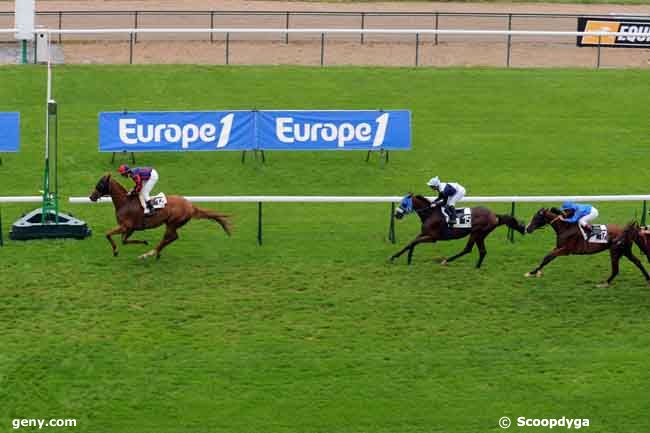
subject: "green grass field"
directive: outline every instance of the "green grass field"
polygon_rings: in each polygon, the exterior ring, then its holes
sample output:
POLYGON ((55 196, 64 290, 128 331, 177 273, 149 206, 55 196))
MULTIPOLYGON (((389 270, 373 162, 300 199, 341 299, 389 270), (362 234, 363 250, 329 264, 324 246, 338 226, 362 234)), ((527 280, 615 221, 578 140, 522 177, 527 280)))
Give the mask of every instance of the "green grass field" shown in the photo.
MULTIPOLYGON (((419 247, 409 268, 403 259, 390 266, 385 259, 419 231, 414 215, 397 223, 397 245, 387 241, 388 204, 271 204, 264 207, 265 244, 257 247, 255 205, 226 204, 210 206, 233 215, 235 234, 228 239, 217 225, 204 221, 191 222, 157 262, 136 260, 148 247, 128 246, 114 259, 103 233, 115 225, 112 205, 66 205, 62 208, 87 221, 95 233, 85 241, 7 242, 0 252, 0 431, 11 431, 12 418, 77 418, 77 428, 50 430, 99 433, 273 432, 425 432, 466 433, 499 432, 498 418, 589 418, 591 433, 633 433, 649 431, 648 411, 650 291, 633 265, 624 262, 615 286, 603 290, 594 286, 609 274, 608 256, 559 258, 549 266, 543 279, 522 278, 554 245, 548 229, 509 243, 502 227, 487 239, 488 255, 480 272, 474 268, 477 252, 443 268, 433 259, 460 251, 463 240, 419 247)), ((60 184, 63 197, 88 195, 101 175, 116 168, 108 155, 97 152, 97 112, 114 110, 305 109, 411 109, 413 118, 413 150, 393 153, 385 168, 358 152, 268 152, 266 165, 241 164, 237 153, 137 154, 139 164, 154 165, 162 175, 157 190, 185 195, 401 195, 409 191, 426 193, 425 183, 433 174, 465 184, 470 195, 646 194, 650 176, 645 167, 650 72, 630 70, 546 70, 148 66, 56 66, 53 91, 60 108, 60 184)), ((0 67, 0 111, 21 111, 21 153, 1 155, 0 196, 39 194, 43 162, 45 69, 30 67, 0 67)), ((624 223, 640 214, 641 203, 599 203, 600 221, 624 223)), ((2 205, 5 239, 9 224, 34 205, 2 205)), ((518 206, 518 218, 527 221, 538 206, 518 206)), ((161 230, 136 236, 156 242, 161 230)), ((508 213, 510 204, 491 205, 498 213, 508 213)), ((549 431, 545 429, 511 427, 509 431, 549 431)))

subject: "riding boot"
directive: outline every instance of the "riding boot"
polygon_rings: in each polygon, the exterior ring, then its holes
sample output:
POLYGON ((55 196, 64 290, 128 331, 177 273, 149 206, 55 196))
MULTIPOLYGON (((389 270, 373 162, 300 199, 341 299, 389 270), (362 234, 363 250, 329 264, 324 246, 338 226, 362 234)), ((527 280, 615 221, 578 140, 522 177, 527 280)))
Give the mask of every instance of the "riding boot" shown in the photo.
POLYGON ((454 206, 448 205, 446 206, 446 210, 449 216, 449 224, 452 225, 456 223, 456 212, 454 206))
POLYGON ((591 236, 592 232, 592 228, 591 224, 584 224, 586 225, 582 226, 583 232, 584 232, 585 240, 589 240, 589 239, 591 236))
POLYGON ((155 210, 153 206, 150 201, 147 201, 146 204, 147 208, 145 212, 145 215, 149 216, 154 214, 155 210))

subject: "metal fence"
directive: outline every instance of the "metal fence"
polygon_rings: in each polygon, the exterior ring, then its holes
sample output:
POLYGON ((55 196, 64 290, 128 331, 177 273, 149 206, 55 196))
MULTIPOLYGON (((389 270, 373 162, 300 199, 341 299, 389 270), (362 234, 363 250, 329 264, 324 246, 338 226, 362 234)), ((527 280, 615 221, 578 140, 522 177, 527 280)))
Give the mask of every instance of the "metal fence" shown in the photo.
MULTIPOLYGON (((278 63, 341 64, 383 64, 382 54, 362 60, 351 54, 361 52, 360 46, 349 48, 343 60, 335 43, 353 43, 363 46, 369 44, 400 44, 401 57, 394 62, 400 65, 438 65, 446 60, 451 64, 482 64, 512 66, 514 54, 517 66, 537 66, 523 57, 534 59, 542 65, 554 61, 552 51, 537 55, 542 50, 562 50, 565 59, 573 59, 569 64, 552 64, 548 66, 601 66, 600 50, 575 47, 575 37, 551 38, 542 34, 512 35, 487 35, 480 38, 469 38, 465 35, 438 32, 420 33, 416 35, 381 33, 370 34, 362 31, 376 29, 402 29, 451 30, 460 29, 489 30, 572 31, 576 29, 576 19, 585 14, 521 13, 419 12, 283 11, 243 11, 199 10, 158 11, 150 10, 86 11, 63 11, 37 12, 36 24, 54 30, 129 28, 136 30, 133 34, 58 33, 54 36, 55 42, 109 42, 129 44, 129 57, 122 56, 116 63, 135 62, 160 62, 160 57, 149 61, 147 57, 154 57, 152 45, 164 41, 191 41, 207 50, 216 43, 224 51, 223 56, 215 56, 214 50, 204 59, 196 59, 197 63, 250 63, 256 61, 255 54, 241 57, 244 49, 255 50, 255 46, 239 49, 237 58, 233 58, 233 44, 245 42, 258 42, 257 47, 265 52, 269 49, 279 50, 277 43, 288 45, 292 42, 308 42, 313 47, 312 51, 279 58, 278 63), (463 56, 463 50, 479 44, 489 44, 490 59, 458 60, 449 58, 463 56), (334 29, 358 29, 356 33, 326 33, 322 35, 298 31, 309 28, 334 29), (262 33, 236 33, 211 31, 220 28, 246 29, 265 28, 277 31, 262 33), (196 32, 142 33, 137 30, 154 28, 196 29, 196 32), (442 44, 449 49, 440 54, 431 51, 442 44), (417 57, 407 53, 412 49, 418 50, 417 57), (327 43, 327 55, 318 56, 319 50, 323 55, 327 43), (513 52, 513 43, 520 48, 513 52), (141 42, 143 47, 134 50, 141 42), (270 47, 264 43, 277 44, 270 47)), ((647 67, 647 57, 644 50, 622 49, 607 49, 613 65, 647 67)), ((70 61, 113 62, 108 56, 93 58, 93 51, 75 45, 65 49, 69 52, 76 50, 82 54, 70 57, 70 61)), ((13 27, 13 12, 0 13, 0 27, 13 27)), ((610 15, 588 14, 594 17, 612 18, 610 15)), ((186 60, 180 59, 180 63, 193 60, 190 54, 186 60)), ((650 18, 649 14, 637 18, 650 18)))
MULTIPOLYGON (((474 23, 483 22, 474 29, 495 30, 512 30, 513 29, 575 31, 577 18, 585 15, 609 19, 613 15, 585 14, 538 13, 489 13, 467 12, 390 12, 374 11, 370 12, 336 11, 240 11, 218 10, 175 10, 171 11, 153 10, 67 10, 65 11, 41 11, 36 13, 36 25, 54 29, 89 27, 102 28, 106 22, 110 22, 111 26, 139 28, 177 26, 185 28, 203 28, 230 27, 253 28, 263 25, 268 28, 285 29, 297 29, 315 26, 313 22, 316 18, 320 27, 332 27, 357 28, 361 30, 368 28, 406 28, 410 26, 420 28, 429 28, 434 30, 467 27, 462 20, 471 18, 474 23)), ((13 25, 13 12, 0 12, 0 27, 13 25)), ((214 33, 205 33, 205 40, 214 41, 214 33)), ((650 15, 634 15, 635 18, 650 19, 650 15)), ((358 37, 360 44, 365 42, 364 35, 360 33, 358 37)), ((287 33, 283 37, 286 44, 290 41, 287 33)), ((439 37, 435 36, 434 43, 439 43, 439 37)), ((62 42, 63 36, 59 33, 58 39, 62 42)), ((137 36, 133 42, 138 43, 137 36)))

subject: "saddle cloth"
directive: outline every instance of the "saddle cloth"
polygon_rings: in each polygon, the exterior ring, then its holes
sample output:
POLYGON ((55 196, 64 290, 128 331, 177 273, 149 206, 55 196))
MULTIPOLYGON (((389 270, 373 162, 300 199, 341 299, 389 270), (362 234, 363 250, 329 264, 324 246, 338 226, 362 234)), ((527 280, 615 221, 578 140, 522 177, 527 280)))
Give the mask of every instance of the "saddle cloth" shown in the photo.
POLYGON ((608 233, 607 226, 602 224, 592 225, 592 231, 589 237, 588 242, 593 243, 608 243, 608 233))
POLYGON ((165 207, 167 202, 166 196, 164 193, 160 193, 150 198, 150 202, 152 205, 154 209, 161 209, 165 207))
MULTIPOLYGON (((456 223, 450 227, 457 228, 472 228, 471 208, 457 208, 456 211, 456 223)), ((449 218, 447 214, 443 211, 447 223, 449 224, 449 218)))

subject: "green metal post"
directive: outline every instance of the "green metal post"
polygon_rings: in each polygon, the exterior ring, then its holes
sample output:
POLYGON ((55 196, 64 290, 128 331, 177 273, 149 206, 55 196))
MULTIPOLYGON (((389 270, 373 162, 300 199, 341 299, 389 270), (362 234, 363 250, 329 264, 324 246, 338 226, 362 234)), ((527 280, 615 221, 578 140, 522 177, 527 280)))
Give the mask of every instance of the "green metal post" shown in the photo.
POLYGON ((27 64, 27 42, 26 40, 22 40, 21 42, 22 50, 22 54, 21 59, 22 64, 27 64))
POLYGON ((394 218, 395 208, 395 203, 391 201, 390 225, 389 223, 389 239, 393 245, 396 241, 395 234, 395 222, 394 218))
POLYGON ((57 105, 55 101, 51 100, 47 102, 47 115, 46 154, 43 185, 42 212, 42 224, 47 223, 47 214, 54 213, 54 221, 57 225, 59 221, 58 208, 58 194, 57 157, 57 140, 58 136, 57 129, 57 105))
POLYGON ((262 202, 258 202, 258 230, 257 237, 258 245, 262 245, 263 241, 262 226, 262 202))
MULTIPOLYGON (((507 237, 509 241, 514 243, 514 231, 512 228, 508 228, 508 232, 507 237)), ((512 202, 511 205, 511 209, 510 216, 515 217, 515 202, 512 202)))
POLYGON ((3 231, 2 225, 2 221, 1 206, 0 207, 0 247, 3 246, 3 235, 2 231, 3 231))

